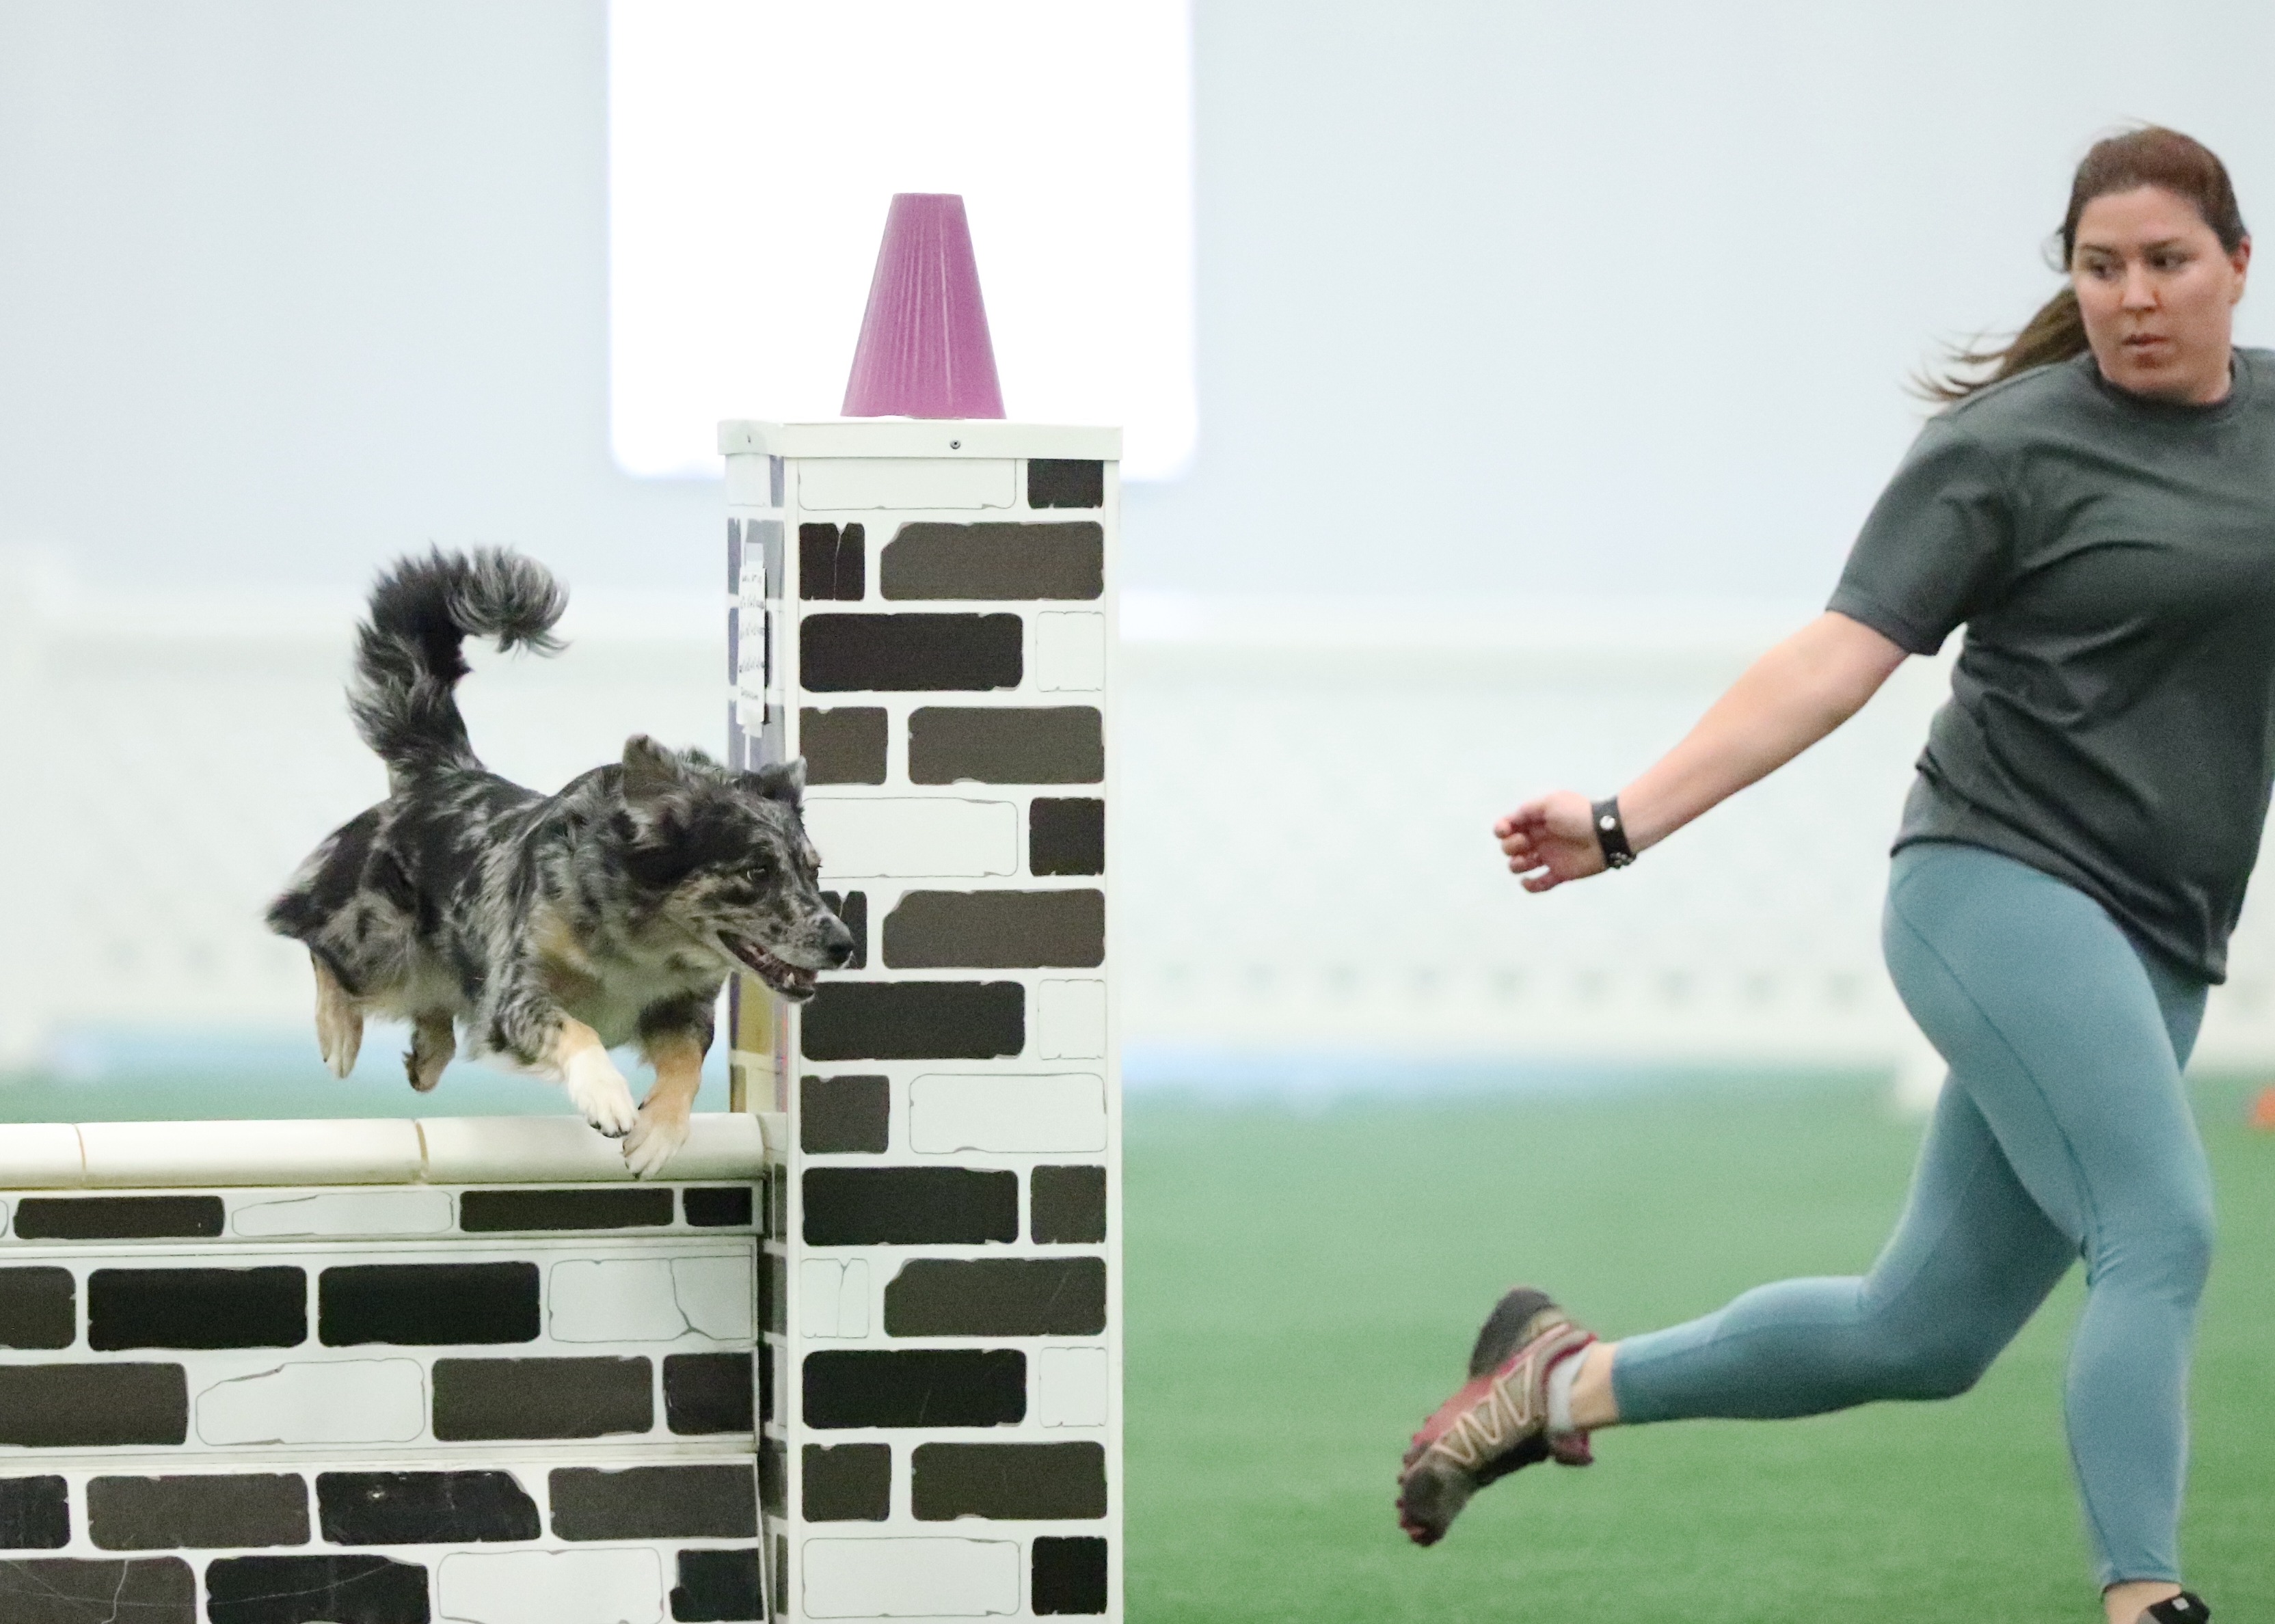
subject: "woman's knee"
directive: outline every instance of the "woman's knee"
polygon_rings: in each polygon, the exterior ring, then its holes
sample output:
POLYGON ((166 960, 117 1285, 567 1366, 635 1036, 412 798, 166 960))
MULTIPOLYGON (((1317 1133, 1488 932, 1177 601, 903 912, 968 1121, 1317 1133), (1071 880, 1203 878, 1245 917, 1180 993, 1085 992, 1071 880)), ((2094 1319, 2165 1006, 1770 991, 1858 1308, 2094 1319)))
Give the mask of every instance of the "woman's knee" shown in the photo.
POLYGON ((2211 1200, 2173 1201, 2143 1220, 2126 1225, 2103 1221, 2086 1251, 2086 1288, 2096 1295, 2131 1296, 2192 1307, 2204 1293, 2204 1281, 2211 1278, 2213 1236, 2211 1200))
POLYGON ((1916 1400, 1939 1400, 1959 1396, 1973 1388, 1993 1363, 2003 1345, 1994 1346, 1977 1339, 1954 1337, 1916 1343, 1902 1349, 1890 1371, 1892 1397, 1916 1400))
POLYGON ((2216 1240, 2216 1220, 2208 1193, 2200 1199, 2176 1198, 2149 1220, 2120 1227, 2105 1227, 2096 1241, 2090 1285, 2097 1290, 2112 1288, 2147 1291, 2173 1301, 2193 1304, 2202 1295, 2209 1276, 2216 1240))
POLYGON ((1934 1400, 1958 1396, 1974 1387, 2010 1340, 1996 1327, 1954 1315, 1932 1320, 1887 1316, 1868 1324, 1862 1345, 1867 1348, 1876 1396, 1902 1400, 1934 1400))

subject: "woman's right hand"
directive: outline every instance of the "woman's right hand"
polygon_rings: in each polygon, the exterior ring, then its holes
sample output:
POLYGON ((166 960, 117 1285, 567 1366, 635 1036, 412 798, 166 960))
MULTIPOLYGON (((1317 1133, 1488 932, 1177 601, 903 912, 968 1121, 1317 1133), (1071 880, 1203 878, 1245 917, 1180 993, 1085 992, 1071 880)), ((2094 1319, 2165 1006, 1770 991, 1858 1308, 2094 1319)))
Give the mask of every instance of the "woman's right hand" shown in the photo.
POLYGON ((1493 826, 1513 873, 1518 874, 1526 891, 1544 893, 1564 882, 1604 872, 1607 866, 1592 826, 1591 802, 1576 791, 1555 791, 1526 803, 1493 826))

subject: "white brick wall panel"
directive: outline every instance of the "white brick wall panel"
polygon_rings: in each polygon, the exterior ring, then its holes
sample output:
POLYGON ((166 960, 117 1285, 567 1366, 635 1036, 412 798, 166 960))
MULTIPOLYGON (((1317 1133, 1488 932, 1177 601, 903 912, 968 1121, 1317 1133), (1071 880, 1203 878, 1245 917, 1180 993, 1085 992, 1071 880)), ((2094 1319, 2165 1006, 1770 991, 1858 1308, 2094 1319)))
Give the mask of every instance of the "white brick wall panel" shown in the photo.
POLYGON ((448 1191, 431 1190, 382 1190, 299 1195, 270 1200, 240 1198, 232 1205, 230 1224, 232 1234, 249 1238, 332 1237, 397 1235, 413 1236, 447 1233, 455 1224, 453 1204, 448 1191))
POLYGON ((655 1552, 645 1550, 580 1551, 454 1553, 441 1561, 438 1587, 441 1618, 448 1624, 661 1624, 663 1614, 661 1567, 655 1552))
POLYGON ((1017 1541, 937 1537, 817 1538, 805 1540, 800 1551, 804 1569, 800 1594, 804 1616, 817 1619, 900 1618, 921 1619, 1001 1616, 1017 1613, 1021 1604, 1021 1545, 1017 1541))
POLYGON ((427 1432, 426 1369, 416 1359, 297 1359, 268 1371, 215 1383, 194 1395, 194 1428, 200 1441, 216 1448, 256 1446, 387 1445, 416 1442, 427 1432))
POLYGON ((851 797, 815 792, 805 800, 805 819, 808 834, 821 855, 825 880, 832 883, 874 878, 973 878, 1009 876, 1017 872, 1020 850, 1018 806, 1008 801, 950 798, 851 797))
POLYGON ((1034 1424, 1043 1427, 1099 1427, 1109 1421, 1110 1357, 1104 1348, 1043 1348, 1034 1355, 1034 1424))
POLYGON ((1107 1146, 1108 1120, 1104 1078, 1095 1074, 926 1074, 912 1078, 909 1085, 907 1128, 909 1149, 921 1154, 951 1154, 966 1151, 1025 1154, 1103 1152, 1107 1146))
POLYGON ((1107 667, 1106 616, 1092 611, 1044 611, 1034 615, 1034 685, 1044 691, 1086 692, 1104 690, 1107 667))
POLYGON ((1046 1060, 1096 1058, 1105 1054, 1107 1029, 1107 986, 1103 981, 1088 979, 1043 980, 1038 989, 1035 1047, 1039 1057, 1046 1060))
POLYGON ((809 512, 938 510, 965 510, 1010 507, 1016 502, 1017 463, 1007 458, 951 460, 934 458, 848 457, 813 460, 802 465, 799 493, 802 506, 809 512))

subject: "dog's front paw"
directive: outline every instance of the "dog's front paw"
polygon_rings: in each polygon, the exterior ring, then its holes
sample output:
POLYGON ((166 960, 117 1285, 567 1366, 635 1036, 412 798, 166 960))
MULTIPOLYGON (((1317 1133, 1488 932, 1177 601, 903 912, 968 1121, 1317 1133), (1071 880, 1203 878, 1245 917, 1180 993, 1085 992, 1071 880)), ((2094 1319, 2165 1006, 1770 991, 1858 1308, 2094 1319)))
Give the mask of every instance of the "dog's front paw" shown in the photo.
POLYGON ((608 1137, 624 1137, 638 1122, 638 1111, 628 1084, 603 1050, 596 1048, 580 1052, 569 1061, 563 1080, 571 1102, 592 1126, 608 1137))
POLYGON ((638 1122, 625 1139, 624 1152, 628 1167, 636 1177, 649 1177, 659 1172, 689 1137, 690 1125, 684 1114, 661 1114, 643 1107, 638 1122))

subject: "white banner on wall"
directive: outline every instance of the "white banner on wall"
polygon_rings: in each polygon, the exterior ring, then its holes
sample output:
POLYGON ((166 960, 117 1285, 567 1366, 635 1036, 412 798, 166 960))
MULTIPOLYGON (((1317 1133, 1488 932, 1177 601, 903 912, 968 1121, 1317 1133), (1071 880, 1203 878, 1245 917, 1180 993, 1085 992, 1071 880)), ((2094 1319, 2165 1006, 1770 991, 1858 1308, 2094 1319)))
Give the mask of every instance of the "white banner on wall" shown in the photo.
POLYGON ((631 473, 655 478, 716 475, 715 423, 724 418, 812 419, 838 413, 890 195, 899 192, 954 192, 965 197, 1008 412, 1018 420, 1124 424, 1127 478, 1172 478, 1190 460, 1195 439, 1190 29, 1187 0, 616 0, 609 9, 611 435, 616 460, 631 473))

